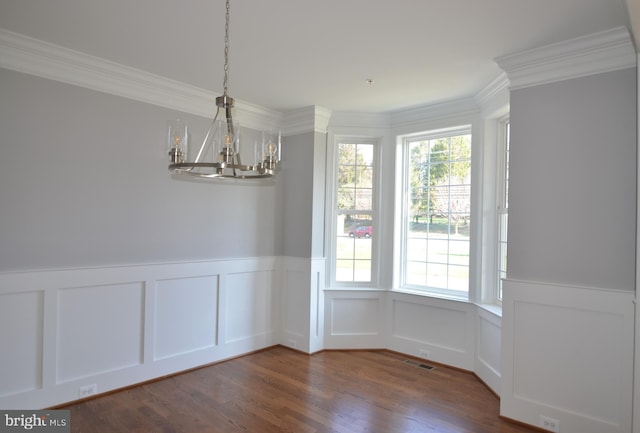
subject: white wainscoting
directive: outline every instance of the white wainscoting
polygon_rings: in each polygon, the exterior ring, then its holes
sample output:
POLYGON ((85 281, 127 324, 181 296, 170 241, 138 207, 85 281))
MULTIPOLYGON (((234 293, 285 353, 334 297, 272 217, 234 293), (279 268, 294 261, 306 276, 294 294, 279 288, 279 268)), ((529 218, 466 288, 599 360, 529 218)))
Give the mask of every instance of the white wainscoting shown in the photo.
POLYGON ((476 312, 475 304, 395 292, 391 292, 388 305, 389 309, 387 315, 390 321, 390 331, 388 347, 392 350, 420 357, 470 371, 474 371, 474 360, 476 312))
POLYGON ((100 393, 214 362, 280 343, 280 334, 276 318, 280 316, 279 288, 280 258, 268 257, 217 261, 9 273, 0 274, 0 387, 0 407, 7 409, 33 409, 49 407, 78 399, 81 387, 95 384, 100 393))
POLYGON ((285 257, 282 260, 282 306, 283 316, 281 325, 282 333, 282 344, 289 347, 308 353, 313 353, 324 349, 324 310, 325 258, 307 258, 285 257))
MULTIPOLYGON (((478 307, 473 304, 390 291, 334 289, 325 291, 325 349, 383 348, 475 372, 476 343, 477 311, 478 307)), ((491 386, 499 390, 500 320, 490 313, 485 312, 487 322, 495 327, 483 326, 484 332, 482 351, 486 365, 479 376, 491 386), (498 350, 493 355, 490 350, 498 350)))
POLYGON ((495 393, 499 396, 501 385, 501 354, 502 326, 502 318, 494 313, 486 310, 481 306, 476 306, 477 312, 476 321, 476 343, 475 364, 474 373, 495 393))
POLYGON ((325 297, 326 304, 325 311, 325 349, 348 349, 385 348, 386 323, 384 319, 386 311, 385 307, 387 292, 372 290, 325 290, 325 297))
POLYGON ((504 280, 501 415, 541 427, 541 415, 559 420, 560 431, 588 433, 630 432, 632 427, 634 320, 634 292, 613 291, 530 282, 504 280))

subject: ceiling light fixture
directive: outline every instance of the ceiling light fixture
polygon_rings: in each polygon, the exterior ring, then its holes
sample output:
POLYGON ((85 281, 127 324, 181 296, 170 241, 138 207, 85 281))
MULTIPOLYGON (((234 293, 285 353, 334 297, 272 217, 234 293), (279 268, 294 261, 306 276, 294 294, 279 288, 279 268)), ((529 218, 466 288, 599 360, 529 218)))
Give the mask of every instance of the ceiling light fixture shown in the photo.
POLYGON ((197 151, 190 154, 188 145, 189 139, 189 132, 187 122, 180 120, 170 121, 168 129, 168 151, 170 159, 169 171, 174 174, 217 179, 253 179, 268 178, 274 175, 277 164, 280 160, 281 148, 281 132, 262 132, 261 140, 254 139, 254 153, 255 163, 251 165, 242 164, 240 153, 240 137, 238 124, 233 120, 231 110, 234 105, 234 99, 228 96, 229 60, 229 22, 230 0, 226 0, 225 29, 223 95, 216 98, 217 110, 202 144, 197 151), (224 109, 224 119, 218 119, 221 109, 224 109))

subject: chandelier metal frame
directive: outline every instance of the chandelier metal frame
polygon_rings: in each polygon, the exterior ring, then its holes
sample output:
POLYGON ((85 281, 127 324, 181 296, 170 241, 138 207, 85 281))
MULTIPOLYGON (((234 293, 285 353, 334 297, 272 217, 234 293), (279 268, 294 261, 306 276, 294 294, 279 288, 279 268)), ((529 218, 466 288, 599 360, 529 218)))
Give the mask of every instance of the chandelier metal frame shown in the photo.
POLYGON ((169 151, 170 163, 168 167, 169 171, 174 174, 213 179, 260 179, 272 177, 275 173, 277 165, 280 159, 281 143, 281 135, 278 131, 274 141, 272 135, 263 132, 262 152, 262 159, 252 165, 242 164, 239 149, 239 131, 233 120, 231 111, 234 105, 234 99, 228 96, 229 64, 229 40, 230 0, 226 0, 224 54, 224 68, 223 95, 216 98, 216 113, 194 160, 188 161, 187 149, 188 135, 186 124, 182 134, 172 134, 171 127, 169 133, 169 151), (217 153, 217 161, 202 161, 208 144, 210 144, 212 153, 217 153), (215 127, 221 127, 225 129, 222 135, 219 130, 217 136, 224 137, 224 143, 218 143, 217 149, 213 148, 216 135, 215 127), (222 108, 224 112, 225 121, 217 122, 222 108))

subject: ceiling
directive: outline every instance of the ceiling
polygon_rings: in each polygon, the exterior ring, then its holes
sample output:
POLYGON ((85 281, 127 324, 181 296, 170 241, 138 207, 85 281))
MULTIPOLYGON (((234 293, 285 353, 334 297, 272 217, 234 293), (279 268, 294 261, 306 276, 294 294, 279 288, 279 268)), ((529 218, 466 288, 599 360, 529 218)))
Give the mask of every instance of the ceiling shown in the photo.
MULTIPOLYGON (((494 58, 637 22, 627 11, 637 11, 635 0, 254 0, 231 0, 229 96, 280 111, 315 105, 337 111, 385 113, 474 95, 501 74, 494 58)), ((0 0, 0 27, 216 92, 222 92, 225 0, 0 0)))

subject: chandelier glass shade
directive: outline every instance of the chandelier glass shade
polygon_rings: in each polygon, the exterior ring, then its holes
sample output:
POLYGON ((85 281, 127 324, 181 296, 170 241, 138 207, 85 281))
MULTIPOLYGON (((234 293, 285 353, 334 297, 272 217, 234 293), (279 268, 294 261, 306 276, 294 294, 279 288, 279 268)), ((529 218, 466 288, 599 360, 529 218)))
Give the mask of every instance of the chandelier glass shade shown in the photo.
POLYGON ((227 95, 229 71, 229 20, 230 0, 226 0, 225 29, 224 91, 222 96, 216 98, 217 109, 208 131, 201 145, 192 149, 190 145, 190 132, 185 120, 171 120, 168 125, 168 137, 169 171, 174 174, 217 179, 257 179, 268 178, 274 175, 281 156, 281 132, 263 131, 260 138, 253 138, 252 151, 246 149, 247 143, 243 144, 243 155, 254 153, 251 163, 243 163, 240 152, 240 130, 238 124, 232 117, 232 110, 235 100, 227 95))

